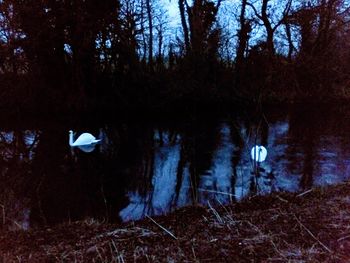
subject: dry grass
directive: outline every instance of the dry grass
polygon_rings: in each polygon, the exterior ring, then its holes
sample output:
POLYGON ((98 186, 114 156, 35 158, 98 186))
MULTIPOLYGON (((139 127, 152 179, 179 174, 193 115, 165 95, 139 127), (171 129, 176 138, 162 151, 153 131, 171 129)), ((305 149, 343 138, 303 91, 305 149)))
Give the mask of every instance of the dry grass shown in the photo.
POLYGON ((350 195, 350 183, 336 186, 297 194, 278 194, 270 196, 247 199, 240 203, 227 206, 209 204, 208 208, 192 207, 181 209, 170 215, 154 218, 147 218, 142 221, 121 225, 109 225, 92 220, 57 226, 52 229, 44 229, 33 231, 0 232, 0 253, 2 262, 124 262, 314 262, 350 262, 350 195))

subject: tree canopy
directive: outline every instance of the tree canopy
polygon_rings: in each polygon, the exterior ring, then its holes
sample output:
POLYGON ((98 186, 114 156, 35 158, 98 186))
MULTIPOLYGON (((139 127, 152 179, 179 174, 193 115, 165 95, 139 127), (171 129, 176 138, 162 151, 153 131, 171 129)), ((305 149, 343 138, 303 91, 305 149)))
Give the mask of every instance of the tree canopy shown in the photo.
POLYGON ((0 71, 2 99, 0 103, 5 107, 30 108, 41 107, 53 110, 68 108, 80 110, 101 107, 157 106, 189 100, 194 101, 230 102, 243 99, 255 101, 266 100, 292 100, 308 98, 347 98, 349 91, 349 63, 350 59, 349 38, 350 3, 345 0, 315 0, 311 1, 291 0, 276 1, 272 0, 242 0, 238 5, 219 0, 177 0, 179 29, 172 28, 163 2, 159 0, 108 0, 104 1, 90 0, 1 0, 0 5, 0 71))

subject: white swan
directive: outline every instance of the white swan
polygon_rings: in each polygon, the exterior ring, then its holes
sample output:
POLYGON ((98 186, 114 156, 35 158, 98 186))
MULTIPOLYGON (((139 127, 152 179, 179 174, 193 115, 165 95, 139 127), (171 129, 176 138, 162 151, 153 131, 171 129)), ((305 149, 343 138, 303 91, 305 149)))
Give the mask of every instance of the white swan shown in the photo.
POLYGON ((263 146, 256 145, 252 148, 251 153, 251 158, 254 160, 252 161, 261 162, 265 161, 265 160, 267 156, 267 151, 265 147, 263 146))
POLYGON ((102 140, 100 139, 96 139, 92 134, 88 133, 84 133, 82 134, 74 141, 73 135, 73 131, 71 129, 69 132, 69 144, 71 147, 88 146, 96 144, 102 140))

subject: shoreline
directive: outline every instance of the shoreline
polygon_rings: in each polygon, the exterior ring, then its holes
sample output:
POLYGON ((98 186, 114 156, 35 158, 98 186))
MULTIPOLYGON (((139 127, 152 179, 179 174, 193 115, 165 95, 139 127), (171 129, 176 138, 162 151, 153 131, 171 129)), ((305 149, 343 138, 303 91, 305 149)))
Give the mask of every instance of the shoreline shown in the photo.
POLYGON ((179 262, 288 262, 348 262, 350 258, 350 183, 346 182, 338 185, 318 188, 300 193, 276 193, 266 196, 250 197, 238 203, 215 207, 185 207, 165 216, 149 217, 139 221, 115 225, 96 221, 91 219, 28 231, 8 231, 0 230, 0 253, 2 262, 20 261, 25 262, 55 262, 59 261, 70 262, 134 262, 162 262, 166 261, 179 262))
POLYGON ((17 109, 2 107, 2 112, 0 115, 0 120, 7 126, 15 124, 27 125, 31 126, 46 123, 62 123, 72 125, 92 123, 121 122, 163 122, 190 121, 197 119, 209 119, 228 118, 236 116, 253 116, 258 117, 269 112, 277 111, 286 114, 291 111, 298 109, 300 111, 331 110, 337 112, 341 112, 345 109, 349 108, 350 99, 340 99, 342 100, 318 101, 309 100, 280 102, 272 101, 259 104, 251 102, 247 103, 243 103, 224 101, 209 102, 187 101, 180 101, 168 103, 161 106, 153 106, 137 105, 126 107, 94 108, 78 111, 76 110, 54 111, 39 109, 17 109))

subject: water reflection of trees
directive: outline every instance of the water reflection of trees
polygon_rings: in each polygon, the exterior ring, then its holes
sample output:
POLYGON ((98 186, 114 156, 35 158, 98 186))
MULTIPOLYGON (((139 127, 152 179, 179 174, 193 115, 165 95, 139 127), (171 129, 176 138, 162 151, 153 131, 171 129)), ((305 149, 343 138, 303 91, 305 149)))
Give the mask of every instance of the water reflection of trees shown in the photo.
POLYGON ((15 185, 27 194, 28 200, 27 205, 30 209, 30 219, 33 224, 47 224, 90 217, 117 221, 118 211, 123 220, 140 218, 146 214, 161 214, 172 210, 180 206, 211 201, 229 202, 249 194, 249 185, 262 183, 251 174, 250 149, 253 143, 268 144, 268 128, 259 124, 235 119, 230 121, 230 125, 216 121, 197 121, 170 128, 166 125, 124 124, 108 126, 92 132, 103 137, 103 143, 90 153, 85 153, 77 149, 71 150, 66 143, 68 135, 65 129, 54 127, 48 127, 31 140, 28 132, 15 132, 12 136, 16 139, 0 144, 1 162, 10 161, 15 169, 9 166, 8 171, 22 177, 26 184, 17 179, 15 185), (241 190, 242 194, 236 192, 241 190))
MULTIPOLYGON (((257 180, 256 175, 252 173, 252 164, 250 160, 250 148, 255 143, 268 145, 269 141, 269 127, 265 124, 247 122, 235 119, 230 121, 230 125, 219 121, 209 122, 194 122, 183 125, 177 133, 170 134, 169 129, 156 129, 153 133, 153 139, 154 147, 147 152, 144 144, 142 161, 150 164, 141 167, 154 167, 150 169, 142 168, 138 182, 142 185, 129 191, 128 195, 130 202, 127 207, 122 210, 120 214, 123 220, 140 218, 146 214, 159 214, 170 211, 179 206, 200 203, 206 204, 209 200, 224 203, 235 201, 237 196, 241 198, 249 194, 257 193, 258 185, 268 182, 272 188, 271 178, 267 178, 270 174, 266 173, 267 177, 257 180), (152 179, 150 184, 146 186, 142 175, 147 171, 152 171, 147 173, 152 179), (154 158, 147 158, 147 154, 154 158), (243 193, 236 193, 239 189, 243 193), (252 190, 252 184, 255 189, 252 190)), ((266 187, 261 187, 261 191, 266 191, 266 187)))
MULTIPOLYGON (((187 123, 172 132, 166 127, 159 127, 153 131, 153 146, 151 149, 152 155, 149 150, 147 154, 144 150, 144 162, 149 163, 141 167, 152 167, 152 169, 148 168, 143 168, 144 174, 146 170, 150 176, 151 180, 150 188, 144 191, 137 189, 129 192, 130 203, 120 214, 123 219, 130 218, 139 218, 147 214, 161 214, 172 210, 180 205, 192 204, 198 202, 198 186, 200 176, 207 172, 210 172, 210 164, 212 153, 215 148, 215 139, 217 131, 215 125, 210 125, 203 123, 187 123), (147 155, 153 158, 147 158, 147 155)), ((141 184, 145 189, 144 180, 141 184)))
POLYGON ((73 169, 68 164, 74 162, 70 157, 70 150, 67 146, 68 134, 64 129, 57 129, 57 127, 48 126, 43 129, 41 134, 39 143, 35 150, 35 158, 32 160, 30 169, 32 174, 31 177, 33 187, 33 191, 31 195, 31 220, 33 224, 42 224, 58 222, 63 218, 68 220, 75 217, 75 209, 79 209, 79 197, 74 200, 69 199, 72 195, 79 196, 81 189, 78 184, 79 176, 75 174, 73 169))
POLYGON ((294 108, 289 115, 290 130, 288 136, 289 138, 286 156, 290 161, 288 168, 290 172, 301 174, 300 185, 300 189, 307 189, 316 184, 321 185, 325 183, 327 184, 335 182, 339 182, 344 179, 348 172, 347 168, 349 163, 347 154, 348 150, 343 148, 348 142, 349 123, 342 117, 348 112, 348 108, 336 107, 329 105, 315 107, 308 105, 298 107, 294 108))
POLYGON ((6 227, 15 228, 22 228, 27 229, 29 226, 30 204, 30 193, 32 190, 30 165, 32 160, 35 156, 35 152, 41 133, 37 131, 24 131, 16 130, 11 132, 5 131, 0 132, 0 165, 1 169, 0 182, 0 204, 3 208, 1 218, 6 227))
POLYGON ((194 122, 188 125, 182 136, 183 136, 182 147, 183 153, 182 151, 181 157, 188 163, 189 167, 189 173, 191 185, 191 191, 192 203, 198 202, 198 190, 200 178, 211 176, 211 164, 212 154, 215 149, 217 141, 217 122, 213 122, 197 121, 199 122, 194 122))
POLYGON ((147 136, 135 135, 141 138, 139 150, 142 152, 134 163, 136 167, 143 162, 143 168, 138 168, 140 172, 135 172, 135 185, 128 190, 130 203, 143 205, 143 210, 135 216, 141 216, 147 213, 154 214, 170 211, 176 207, 197 202, 205 203, 212 200, 229 201, 241 198, 250 194, 258 193, 265 194, 276 190, 292 191, 309 188, 314 183, 313 176, 324 168, 316 164, 322 164, 322 158, 329 158, 324 155, 333 153, 336 149, 330 147, 330 152, 324 152, 324 146, 321 139, 323 135, 330 139, 334 131, 334 121, 328 115, 321 119, 316 113, 292 112, 287 119, 285 113, 274 116, 269 115, 252 121, 249 117, 240 119, 231 118, 229 125, 218 121, 210 122, 194 122, 185 124, 173 129, 166 127, 154 129, 142 130, 147 136), (269 152, 268 160, 261 165, 262 170, 258 177, 251 173, 253 167, 250 158, 250 149, 255 144, 261 144, 267 146, 269 152), (172 167, 177 167, 175 172, 170 171, 166 180, 159 180, 160 170, 165 168, 167 162, 172 162, 172 167), (159 194, 162 187, 167 189, 166 196, 159 194), (156 202, 159 198, 165 202, 156 202), (227 181, 231 181, 228 188, 227 181), (229 163, 225 158, 230 158, 229 163))
MULTIPOLYGON (((140 191, 140 187, 132 190, 128 194, 130 202, 128 206, 121 211, 120 215, 124 220, 139 218, 147 214, 158 214, 170 211, 179 206, 187 205, 197 203, 206 203, 209 201, 216 200, 220 202, 225 202, 234 200, 238 170, 241 159, 245 149, 245 143, 237 121, 234 128, 218 121, 210 123, 204 121, 188 123, 180 127, 179 132, 170 134, 168 129, 156 129, 154 132, 153 165, 153 169, 151 174, 152 180, 151 186, 144 191, 140 191)), ((140 177, 141 189, 146 187, 140 173, 140 177)), ((144 161, 153 160, 145 156, 144 161)))
POLYGON ((289 139, 288 148, 286 154, 289 161, 288 169, 291 174, 301 174, 299 185, 301 189, 307 189, 312 188, 315 169, 315 160, 319 159, 317 146, 319 145, 319 142, 322 131, 325 127, 324 119, 319 117, 319 111, 314 111, 306 110, 302 106, 300 109, 296 109, 289 115, 289 130, 288 135, 289 139))
POLYGON ((109 125, 90 131, 103 137, 102 144, 97 146, 95 151, 88 154, 74 148, 73 155, 68 144, 68 135, 65 128, 54 126, 39 131, 0 132, 0 149, 1 185, 0 204, 6 206, 8 220, 14 220, 24 225, 48 224, 87 217, 112 220, 118 220, 119 216, 124 220, 140 218, 146 214, 155 215, 171 211, 177 207, 197 203, 206 203, 213 200, 223 203, 238 200, 250 194, 268 193, 275 190, 290 190, 307 189, 313 185, 321 172, 327 172, 338 180, 335 169, 348 169, 345 161, 336 159, 337 151, 341 151, 343 157, 348 153, 336 136, 346 136, 347 132, 336 128, 336 121, 326 114, 320 119, 317 112, 294 111, 289 114, 287 119, 283 116, 267 116, 264 125, 258 117, 255 122, 248 118, 233 118, 226 122, 202 120, 179 124, 173 127, 167 124, 152 124, 132 123, 109 125), (268 147, 268 160, 261 164, 262 171, 258 176, 252 172, 253 166, 250 157, 250 149, 255 144, 261 144, 268 147))
MULTIPOLYGON (((7 154, 11 149, 10 145, 4 145, 2 154, 3 158, 10 156, 10 161, 18 163, 13 156, 21 157, 22 166, 17 166, 29 183, 25 185, 17 183, 19 189, 26 189, 30 208, 30 219, 33 224, 48 224, 70 220, 75 220, 91 216, 95 218, 117 220, 118 210, 123 219, 134 219, 147 214, 161 214, 172 210, 179 206, 197 203, 205 203, 210 200, 225 202, 234 200, 235 192, 237 188, 239 172, 247 163, 246 135, 242 131, 252 134, 253 126, 244 127, 240 121, 231 121, 232 125, 223 124, 218 121, 211 122, 202 120, 181 125, 174 129, 164 125, 155 125, 135 124, 124 124, 112 126, 107 126, 92 133, 103 135, 103 142, 94 152, 87 153, 74 149, 73 154, 66 143, 68 134, 65 129, 54 127, 47 127, 32 142, 31 146, 26 146, 30 140, 20 134, 13 135, 18 139, 12 141, 14 156, 7 154)), ((10 172, 16 172, 11 167, 10 172)))

